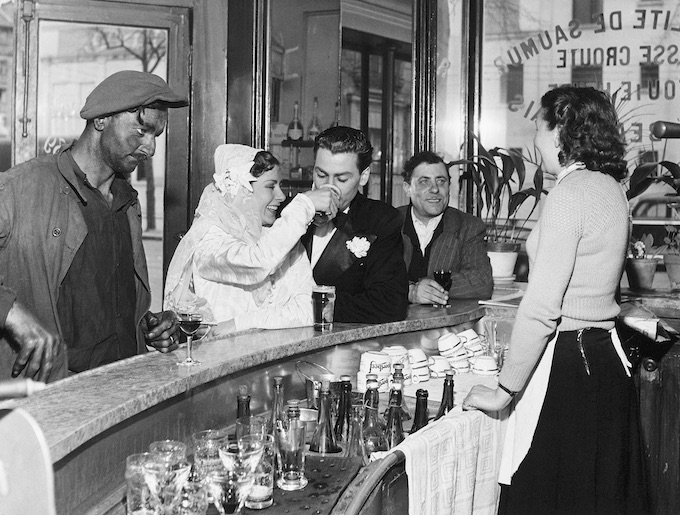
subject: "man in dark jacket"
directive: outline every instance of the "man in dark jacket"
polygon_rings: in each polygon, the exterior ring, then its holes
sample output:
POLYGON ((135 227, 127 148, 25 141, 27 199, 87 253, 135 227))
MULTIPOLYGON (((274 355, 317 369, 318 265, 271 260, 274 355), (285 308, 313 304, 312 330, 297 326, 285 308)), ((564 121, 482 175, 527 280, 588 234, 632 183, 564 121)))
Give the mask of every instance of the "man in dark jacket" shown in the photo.
POLYGON ((18 165, 0 175, 0 379, 22 374, 45 381, 53 380, 146 351, 147 344, 165 353, 177 347, 177 318, 173 312, 152 313, 148 311, 151 299, 146 262, 141 236, 141 211, 135 191, 126 180, 140 162, 153 156, 156 138, 165 130, 168 108, 188 106, 187 99, 171 90, 163 79, 150 73, 122 71, 109 76, 92 91, 80 113, 86 124, 80 138, 57 155, 42 156, 18 165))
POLYGON ((403 174, 405 194, 410 198, 410 205, 399 208, 403 218, 402 232, 404 243, 404 259, 408 270, 409 288, 409 302, 421 304, 445 304, 451 298, 490 299, 493 287, 492 273, 484 239, 486 226, 479 218, 448 206, 450 186, 450 176, 442 158, 432 152, 425 151, 416 154, 406 163, 403 174), (450 270, 452 283, 450 289, 446 290, 433 279, 434 270, 450 270))
POLYGON ((340 126, 325 130, 316 139, 313 178, 315 188, 333 185, 340 190, 340 199, 337 217, 331 221, 314 223, 302 240, 310 257, 315 283, 336 286, 335 322, 380 323, 401 320, 406 317, 408 287, 400 229, 401 221, 396 209, 382 202, 367 198, 358 191, 369 181, 372 146, 361 130, 340 126))

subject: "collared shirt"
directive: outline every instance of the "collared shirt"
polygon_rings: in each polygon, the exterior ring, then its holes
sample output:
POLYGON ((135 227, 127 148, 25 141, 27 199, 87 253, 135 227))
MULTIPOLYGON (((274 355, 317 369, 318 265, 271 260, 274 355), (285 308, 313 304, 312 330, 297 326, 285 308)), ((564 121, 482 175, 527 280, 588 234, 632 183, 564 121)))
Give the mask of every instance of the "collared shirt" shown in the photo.
MULTIPOLYGON (((443 233, 443 228, 441 222, 443 214, 437 219, 439 219, 430 236, 427 247, 424 248, 420 247, 420 241, 417 234, 414 222, 417 219, 412 215, 406 218, 403 228, 404 233, 408 236, 412 244, 413 248, 411 259, 407 272, 409 282, 414 283, 427 276, 430 257, 433 242, 443 233)), ((412 212, 412 205, 408 210, 412 212)))
POLYGON ((443 213, 435 217, 428 220, 427 224, 424 224, 414 213, 412 205, 409 211, 410 211, 412 222, 420 245, 420 249, 423 256, 425 255, 425 250, 432 240, 435 230, 443 217, 443 213))
POLYGON ((111 186, 113 200, 110 206, 100 191, 92 187, 67 150, 67 155, 77 177, 81 184, 86 204, 80 203, 81 212, 87 226, 87 235, 77 252, 60 288, 57 308, 64 338, 68 349, 69 370, 79 372, 137 354, 135 319, 136 289, 131 234, 126 211, 135 202, 137 194, 124 178, 115 177, 111 186))

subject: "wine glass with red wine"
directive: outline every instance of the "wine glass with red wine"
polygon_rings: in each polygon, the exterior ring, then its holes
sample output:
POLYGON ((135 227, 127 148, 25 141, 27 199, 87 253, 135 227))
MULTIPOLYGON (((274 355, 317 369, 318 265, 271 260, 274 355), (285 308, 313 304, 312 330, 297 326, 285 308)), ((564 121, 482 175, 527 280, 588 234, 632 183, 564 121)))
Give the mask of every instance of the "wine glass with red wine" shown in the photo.
POLYGON ((202 320, 202 315, 198 313, 179 313, 178 316, 181 331, 187 335, 187 351, 186 358, 182 361, 181 361, 176 364, 184 366, 199 365, 201 362, 192 358, 192 344, 193 336, 200 327, 202 320))
MULTIPOLYGON (((451 277, 452 273, 451 270, 438 269, 433 272, 433 276, 434 280, 448 292, 452 285, 452 281, 451 277)), ((445 307, 447 308, 451 306, 448 304, 445 305, 433 304, 433 307, 445 307)))

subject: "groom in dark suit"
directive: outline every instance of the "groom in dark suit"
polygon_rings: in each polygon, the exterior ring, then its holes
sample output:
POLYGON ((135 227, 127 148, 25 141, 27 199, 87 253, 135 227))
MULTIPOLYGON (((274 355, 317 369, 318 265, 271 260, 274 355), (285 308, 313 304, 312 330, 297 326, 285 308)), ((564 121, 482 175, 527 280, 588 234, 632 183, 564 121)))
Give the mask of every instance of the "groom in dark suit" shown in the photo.
POLYGON ((408 270, 410 302, 422 304, 445 304, 451 298, 489 299, 493 289, 492 271, 486 251, 485 235, 486 227, 483 221, 476 217, 449 206, 450 178, 448 170, 441 157, 432 152, 424 151, 416 154, 405 164, 403 175, 405 193, 410 199, 410 205, 398 208, 403 218, 404 259, 408 270), (452 284, 448 292, 433 279, 433 270, 451 270, 452 284))
POLYGON ((396 209, 382 202, 366 198, 358 190, 368 183, 373 148, 362 131, 348 127, 339 126, 327 129, 316 138, 314 150, 315 156, 313 179, 315 188, 333 185, 341 192, 337 217, 325 223, 316 220, 302 240, 312 263, 314 280, 318 285, 331 285, 336 286, 335 322, 381 323, 405 319, 408 303, 408 284, 403 256, 403 245, 401 235, 401 219, 396 209))

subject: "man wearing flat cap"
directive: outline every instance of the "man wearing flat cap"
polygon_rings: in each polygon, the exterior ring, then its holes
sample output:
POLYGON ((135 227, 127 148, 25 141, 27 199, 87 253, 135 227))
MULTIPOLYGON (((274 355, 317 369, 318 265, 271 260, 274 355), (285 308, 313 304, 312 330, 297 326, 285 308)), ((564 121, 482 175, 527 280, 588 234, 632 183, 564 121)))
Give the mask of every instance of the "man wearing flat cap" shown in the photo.
POLYGON ((152 313, 148 311, 151 299, 145 254, 142 245, 141 211, 136 192, 126 179, 141 162, 154 156, 157 137, 165 130, 168 109, 188 106, 188 99, 176 93, 158 76, 138 71, 120 71, 106 78, 89 95, 80 113, 86 124, 81 136, 57 155, 42 156, 18 165, 0 175, 0 379, 22 375, 44 381, 51 381, 146 351, 148 345, 165 353, 176 348, 177 335, 176 317, 173 312, 152 313))

